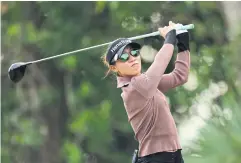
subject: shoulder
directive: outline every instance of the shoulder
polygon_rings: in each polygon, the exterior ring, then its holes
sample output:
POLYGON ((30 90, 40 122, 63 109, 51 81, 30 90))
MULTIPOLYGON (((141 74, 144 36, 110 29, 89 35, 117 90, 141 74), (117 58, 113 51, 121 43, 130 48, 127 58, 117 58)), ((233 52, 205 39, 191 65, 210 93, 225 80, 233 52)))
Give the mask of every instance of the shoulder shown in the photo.
POLYGON ((135 106, 146 101, 147 100, 142 94, 141 95, 139 91, 134 88, 136 87, 134 87, 132 82, 130 82, 129 85, 121 88, 122 90, 121 96, 123 100, 123 101, 126 105, 130 105, 129 104, 133 106, 134 104, 135 106))
POLYGON ((149 85, 151 84, 148 79, 146 74, 144 73, 141 74, 137 76, 132 77, 125 85, 123 83, 121 86, 122 93, 121 95, 124 101, 125 102, 130 100, 131 101, 147 100, 148 98, 147 97, 149 90, 148 84, 149 85))

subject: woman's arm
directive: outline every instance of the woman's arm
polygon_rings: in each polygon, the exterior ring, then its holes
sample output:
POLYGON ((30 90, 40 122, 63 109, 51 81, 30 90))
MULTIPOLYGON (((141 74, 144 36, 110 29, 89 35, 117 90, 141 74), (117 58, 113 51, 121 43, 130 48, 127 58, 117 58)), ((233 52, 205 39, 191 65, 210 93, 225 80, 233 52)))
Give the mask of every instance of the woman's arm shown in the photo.
POLYGON ((189 51, 184 51, 177 54, 177 58, 175 62, 175 67, 173 71, 171 73, 163 75, 163 76, 158 86, 158 88, 160 91, 165 92, 172 88, 174 88, 178 86, 182 85, 187 82, 190 68, 190 55, 189 51))
POLYGON ((131 82, 134 88, 141 94, 145 97, 148 98, 152 97, 157 90, 158 85, 171 59, 173 54, 174 48, 176 41, 176 33, 175 29, 174 29, 167 33, 165 41, 163 46, 159 51, 155 57, 154 61, 151 66, 150 66, 146 72, 136 77, 132 78, 132 82, 131 82))
POLYGON ((177 42, 178 49, 178 52, 174 70, 169 74, 167 74, 163 75, 162 79, 159 84, 158 87, 159 90, 163 92, 165 92, 172 88, 174 88, 187 82, 190 68, 190 62, 189 35, 187 31, 184 31, 184 32, 177 35, 178 44, 177 42))

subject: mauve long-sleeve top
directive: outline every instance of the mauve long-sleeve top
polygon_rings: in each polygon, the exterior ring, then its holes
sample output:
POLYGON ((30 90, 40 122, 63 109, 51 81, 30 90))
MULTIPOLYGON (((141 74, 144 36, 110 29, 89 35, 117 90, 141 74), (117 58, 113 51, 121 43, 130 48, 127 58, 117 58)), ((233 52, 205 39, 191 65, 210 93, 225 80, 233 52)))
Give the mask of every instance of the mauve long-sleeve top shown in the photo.
POLYGON ((151 65, 146 72, 134 77, 117 77, 117 87, 122 89, 121 97, 122 97, 129 121, 133 129, 135 136, 139 143, 139 157, 140 157, 159 152, 168 151, 174 151, 182 148, 179 141, 177 129, 164 93, 170 89, 178 86, 183 84, 187 81, 190 67, 190 56, 189 51, 185 51, 178 53, 175 63, 175 67, 173 71, 168 74, 164 74, 173 54, 174 48, 173 44, 164 44, 155 57, 154 61, 151 65))

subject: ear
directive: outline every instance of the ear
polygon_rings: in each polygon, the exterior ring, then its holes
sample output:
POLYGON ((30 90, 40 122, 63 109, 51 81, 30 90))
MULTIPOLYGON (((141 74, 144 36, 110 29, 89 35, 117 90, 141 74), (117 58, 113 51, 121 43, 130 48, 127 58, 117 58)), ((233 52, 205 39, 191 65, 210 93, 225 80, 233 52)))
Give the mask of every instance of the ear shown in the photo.
POLYGON ((118 72, 117 68, 115 67, 117 66, 111 65, 109 67, 111 71, 116 72, 118 72))

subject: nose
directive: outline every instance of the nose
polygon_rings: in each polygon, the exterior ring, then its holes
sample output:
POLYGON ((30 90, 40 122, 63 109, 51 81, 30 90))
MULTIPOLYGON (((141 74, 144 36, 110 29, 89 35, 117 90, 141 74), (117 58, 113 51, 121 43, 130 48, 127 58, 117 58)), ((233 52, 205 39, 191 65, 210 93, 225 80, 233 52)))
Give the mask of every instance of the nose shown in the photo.
POLYGON ((131 55, 129 55, 129 60, 127 61, 132 62, 133 62, 137 59, 131 55))

